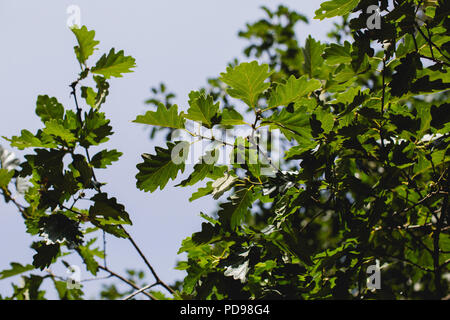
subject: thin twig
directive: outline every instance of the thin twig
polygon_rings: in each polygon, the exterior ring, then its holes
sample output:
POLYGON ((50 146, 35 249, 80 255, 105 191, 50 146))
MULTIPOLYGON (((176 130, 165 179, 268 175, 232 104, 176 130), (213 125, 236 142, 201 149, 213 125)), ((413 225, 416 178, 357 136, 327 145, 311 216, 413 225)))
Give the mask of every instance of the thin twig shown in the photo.
MULTIPOLYGON (((432 46, 430 42, 429 44, 430 50, 432 59, 435 59, 432 46)), ((428 25, 429 24, 426 24, 427 34, 428 32, 428 36, 431 40, 432 37, 430 33, 430 31, 428 25)))
POLYGON ((450 61, 450 58, 446 56, 438 46, 429 38, 424 34, 420 27, 417 23, 418 22, 414 22, 415 27, 416 27, 419 32, 423 37, 430 45, 430 46, 434 46, 443 57, 450 61))
POLYGON ((172 294, 175 294, 175 291, 163 281, 160 279, 156 272, 143 253, 129 233, 127 232, 123 226, 120 226, 121 228, 128 238, 128 239, 141 257, 151 272, 156 281, 156 283, 161 285, 172 294))
POLYGON ((301 233, 310 225, 314 222, 316 218, 317 218, 326 212, 326 210, 323 210, 321 211, 312 217, 310 221, 308 221, 308 223, 300 229, 299 233, 301 233))
POLYGON ((423 267, 407 259, 403 258, 401 258, 389 255, 387 255, 385 256, 395 260, 409 264, 422 270, 426 272, 428 272, 432 273, 433 271, 433 270, 423 267))
POLYGON ((450 66, 450 64, 444 61, 439 60, 431 57, 426 56, 422 54, 418 55, 422 58, 432 61, 437 62, 435 63, 443 64, 447 66, 450 66))
POLYGON ((441 266, 440 264, 440 268, 443 269, 446 265, 450 263, 450 259, 447 259, 441 266))
MULTIPOLYGON (((442 286, 441 281, 442 272, 439 260, 440 254, 440 249, 439 244, 440 240, 440 236, 443 225, 444 219, 448 214, 449 198, 447 193, 444 198, 441 209, 441 213, 436 225, 436 229, 433 234, 433 245, 434 249, 433 258, 435 281, 435 286, 440 299, 444 294, 442 286)), ((450 179, 449 170, 447 169, 445 188, 443 191, 448 191, 449 187, 450 179)))
POLYGON ((159 284, 157 283, 153 283, 153 284, 145 286, 142 288, 136 291, 124 298, 122 299, 125 300, 129 300, 135 296, 136 295, 157 285, 159 284))
MULTIPOLYGON (((112 271, 108 268, 102 267, 104 266, 99 266, 99 268, 107 272, 112 276, 126 283, 134 288, 134 289, 139 290, 141 289, 134 283, 116 273, 112 271)), ((151 294, 144 291, 143 291, 139 293, 143 293, 144 294, 153 300, 159 300, 151 294)))
POLYGON ((25 211, 25 207, 18 202, 11 194, 8 189, 4 187, 5 188, 1 188, 2 192, 3 190, 3 194, 7 200, 11 201, 14 204, 24 217, 28 217, 28 216, 25 211))
POLYGON ((420 205, 433 196, 439 193, 439 191, 435 191, 428 194, 420 200, 415 203, 410 207, 406 208, 401 211, 397 211, 392 214, 392 216, 395 216, 400 214, 403 213, 407 212, 419 205, 420 205))
MULTIPOLYGON (((130 241, 152 273, 158 284, 162 285, 166 289, 173 294, 175 293, 173 289, 161 280, 148 260, 137 245, 131 236, 125 229, 121 224, 120 227, 127 236, 128 240, 130 241)), ((71 86, 77 112, 80 123, 83 124, 81 113, 81 109, 79 106, 77 99, 76 87, 79 81, 77 81, 73 83, 72 82, 71 86)), ((104 264, 105 264, 104 268, 107 269, 106 258, 106 247, 105 232, 103 229, 104 258, 104 264)), ((89 164, 91 163, 91 159, 89 153, 88 148, 84 147, 89 164)), ((98 181, 95 175, 95 172, 92 168, 92 176, 95 182, 99 182, 98 181)), ((97 190, 101 193, 101 187, 97 185, 97 190)), ((75 212, 74 210, 70 209, 68 210, 75 212)))
MULTIPOLYGON (((80 121, 80 125, 83 126, 82 114, 82 110, 79 106, 77 99, 76 87, 79 81, 79 79, 71 84, 72 92, 71 94, 73 95, 79 121, 80 121)), ((104 254, 104 258, 103 258, 105 266, 107 266, 107 262, 106 243, 106 234, 105 230, 102 230, 103 234, 103 241, 104 249, 103 247, 104 254)), ((101 187, 97 183, 98 181, 96 177, 94 169, 92 169, 92 176, 96 185, 95 186, 100 193, 101 191, 101 187)), ((91 160, 90 155, 88 149, 88 147, 84 147, 87 159, 89 164, 91 164, 91 160)))
MULTIPOLYGON (((386 50, 383 59, 382 79, 382 88, 381 107, 381 115, 383 118, 384 114, 385 97, 386 85, 385 79, 386 61, 386 50)), ((379 132, 382 149, 382 158, 387 159, 385 148, 383 133, 383 121, 380 125, 379 132)))

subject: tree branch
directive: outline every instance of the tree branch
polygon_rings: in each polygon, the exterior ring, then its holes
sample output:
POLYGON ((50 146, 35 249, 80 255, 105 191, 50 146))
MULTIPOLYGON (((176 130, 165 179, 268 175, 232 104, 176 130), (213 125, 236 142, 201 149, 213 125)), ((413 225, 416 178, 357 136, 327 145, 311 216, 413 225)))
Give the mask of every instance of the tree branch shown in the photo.
MULTIPOLYGON (((448 193, 444 196, 444 200, 441 208, 441 212, 440 216, 437 221, 436 228, 433 234, 433 245, 434 249, 433 258, 435 281, 435 285, 439 299, 445 295, 444 294, 441 282, 442 268, 439 261, 440 251, 439 245, 440 235, 442 228, 444 219, 448 214, 448 208, 449 204, 448 197, 448 193)), ((443 192, 448 191, 449 187, 449 171, 447 168, 446 181, 443 192)))
MULTIPOLYGON (((417 23, 418 22, 414 22, 414 24, 416 28, 426 41, 429 43, 430 47, 435 47, 440 54, 449 61, 450 61, 450 58, 446 56, 438 46, 429 38, 424 34, 420 27, 417 23)), ((413 39, 415 39, 414 36, 413 39)))
MULTIPOLYGON (((121 224, 120 227, 127 236, 128 239, 149 268, 157 283, 161 285, 171 293, 174 294, 174 290, 164 282, 161 280, 148 260, 137 245, 131 236, 125 229, 121 224)), ((77 99, 76 87, 79 81, 76 81, 71 84, 72 92, 74 99, 77 112, 80 123, 83 125, 83 121, 81 115, 81 109, 79 106, 77 99)), ((86 154, 87 159, 89 164, 91 164, 91 160, 88 149, 87 147, 84 147, 86 154)), ((103 235, 104 251, 106 251, 105 231, 103 229, 103 235)), ((92 176, 95 182, 98 182, 97 178, 96 178, 94 169, 92 169, 92 176)), ((104 252, 104 265, 107 270, 106 257, 106 252, 104 252)), ((97 186, 98 192, 101 192, 101 187, 97 186)), ((74 210, 70 209, 70 211, 75 212, 74 210)))
POLYGON ((148 260, 129 233, 127 232, 123 226, 120 226, 123 231, 127 235, 128 239, 141 257, 151 272, 156 281, 156 284, 158 284, 162 286, 172 294, 175 294, 175 291, 173 289, 160 279, 156 272, 148 260))
POLYGON ((157 283, 153 283, 153 284, 145 286, 142 288, 136 291, 124 298, 122 299, 125 300, 129 300, 135 296, 136 295, 157 285, 159 284, 157 283))
MULTIPOLYGON (((99 268, 107 272, 112 276, 126 283, 134 288, 134 289, 139 290, 141 289, 137 286, 137 285, 125 278, 107 268, 102 266, 99 266, 99 268)), ((146 291, 142 291, 138 293, 142 293, 149 297, 150 299, 154 300, 158 300, 158 299, 149 293, 145 292, 146 291)))

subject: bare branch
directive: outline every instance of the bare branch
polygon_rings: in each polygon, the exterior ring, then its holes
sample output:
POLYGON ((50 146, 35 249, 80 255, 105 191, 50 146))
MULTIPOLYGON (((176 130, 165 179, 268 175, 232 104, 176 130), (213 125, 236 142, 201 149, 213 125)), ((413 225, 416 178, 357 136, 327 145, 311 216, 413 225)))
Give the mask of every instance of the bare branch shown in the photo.
MULTIPOLYGON (((116 273, 112 271, 108 268, 101 266, 99 266, 99 268, 107 272, 112 276, 126 283, 134 288, 134 289, 139 290, 141 289, 134 283, 116 273)), ((158 300, 158 299, 149 293, 143 291, 141 292, 150 298, 150 299, 154 300, 158 300)), ((139 293, 141 293, 140 291, 139 293)))
POLYGON ((136 291, 124 298, 122 299, 124 300, 128 300, 132 298, 136 295, 157 285, 159 284, 157 283, 153 283, 153 284, 145 286, 142 288, 136 291))

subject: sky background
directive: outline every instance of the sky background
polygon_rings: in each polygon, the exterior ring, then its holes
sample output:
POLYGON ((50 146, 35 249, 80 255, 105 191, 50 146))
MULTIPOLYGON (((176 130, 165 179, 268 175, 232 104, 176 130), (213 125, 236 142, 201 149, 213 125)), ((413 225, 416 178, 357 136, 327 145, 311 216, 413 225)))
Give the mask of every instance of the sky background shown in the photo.
MULTIPOLYGON (((233 58, 244 60, 242 52, 248 42, 238 38, 237 33, 244 28, 246 23, 256 21, 266 14, 259 8, 263 5, 273 9, 282 3, 310 18, 310 25, 299 23, 297 28, 300 44, 310 33, 315 39, 324 40, 334 20, 313 20, 314 13, 320 6, 320 0, 261 1, 247 0, 213 1, 209 0, 175 1, 121 1, 105 0, 85 1, 43 0, 38 1, 0 0, 0 36, 2 40, 0 84, 0 136, 18 135, 23 128, 35 133, 42 125, 34 112, 37 95, 44 94, 55 97, 68 108, 74 108, 68 85, 76 79, 80 69, 73 51, 76 39, 65 23, 69 17, 66 11, 71 4, 81 8, 81 23, 96 31, 96 40, 100 41, 99 49, 89 60, 92 64, 104 53, 115 47, 136 58, 137 66, 135 72, 110 81, 111 87, 107 102, 102 108, 110 119, 115 133, 108 143, 91 152, 115 148, 125 154, 108 170, 96 170, 97 179, 108 183, 104 190, 124 204, 133 222, 127 229, 165 282, 171 283, 184 277, 184 272, 173 269, 177 261, 184 257, 176 254, 183 239, 200 230, 202 220, 199 216, 200 211, 208 213, 216 209, 216 202, 207 197, 191 202, 187 200, 202 183, 190 188, 173 187, 189 174, 189 169, 174 182, 170 182, 163 191, 158 190, 151 194, 139 191, 135 185, 136 164, 141 162, 141 153, 153 153, 155 146, 162 145, 162 140, 149 140, 149 131, 131 121, 148 109, 144 102, 150 95, 150 88, 164 82, 169 90, 177 94, 176 104, 186 110, 188 92, 205 86, 207 78, 218 76, 233 58)), ((15 207, 2 201, 0 205, 0 271, 9 268, 9 262, 31 263, 35 251, 29 247, 33 240, 25 231, 23 220, 15 207)), ((128 268, 148 271, 128 241, 107 236, 108 267, 121 274, 128 268)), ((94 297, 104 280, 84 282, 86 298, 94 297)), ((11 295, 11 281, 17 282, 18 277, 0 280, 0 296, 11 295)), ((52 272, 66 277, 64 268, 54 268, 52 272)), ((21 161, 26 151, 14 150, 21 161)), ((81 279, 92 278, 83 268, 81 279)), ((8 142, 1 138, 0 145, 9 149, 8 142)))

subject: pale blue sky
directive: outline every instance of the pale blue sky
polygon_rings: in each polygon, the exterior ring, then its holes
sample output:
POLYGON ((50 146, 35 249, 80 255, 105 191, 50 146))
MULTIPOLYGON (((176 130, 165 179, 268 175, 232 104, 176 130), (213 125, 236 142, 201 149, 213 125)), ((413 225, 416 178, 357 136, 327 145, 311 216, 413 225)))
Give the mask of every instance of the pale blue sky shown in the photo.
MULTIPOLYGON (((332 26, 332 20, 319 21, 311 19, 322 1, 316 0, 263 1, 241 0, 213 1, 209 0, 175 1, 116 1, 108 0, 84 1, 46 0, 34 1, 0 0, 0 35, 3 44, 0 53, 1 68, 0 83, 0 136, 14 136, 25 128, 34 132, 42 125, 34 113, 36 97, 40 94, 55 96, 67 107, 73 107, 68 85, 76 78, 79 68, 73 52, 75 38, 66 25, 68 5, 75 4, 81 8, 81 23, 96 31, 96 38, 102 42, 91 62, 113 46, 136 58, 137 67, 135 72, 111 81, 110 94, 104 109, 111 121, 115 134, 106 146, 124 152, 122 159, 108 170, 97 172, 98 180, 108 182, 105 190, 125 205, 134 223, 128 230, 152 263, 162 279, 169 283, 184 276, 182 272, 173 269, 180 257, 176 255, 183 239, 200 229, 201 221, 199 211, 210 212, 217 206, 211 198, 204 198, 190 203, 187 198, 198 188, 173 188, 180 178, 169 184, 164 191, 157 191, 152 194, 139 191, 135 186, 136 164, 141 161, 140 155, 145 152, 151 153, 161 141, 149 141, 147 131, 130 121, 147 109, 143 102, 149 95, 149 87, 165 82, 170 90, 177 94, 177 103, 185 109, 188 92, 205 85, 207 78, 217 76, 234 57, 243 58, 241 52, 247 42, 238 38, 237 34, 247 23, 263 17, 262 5, 274 8, 282 3, 308 16, 311 21, 310 25, 299 24, 298 33, 301 44, 309 34, 322 41, 332 26)), ((0 202, 0 271, 8 267, 10 262, 31 263, 34 251, 28 247, 33 240, 26 233, 22 218, 13 206, 0 202)), ((147 270, 129 242, 108 236, 108 263, 110 268, 121 273, 127 268, 147 270)), ((93 296, 102 281, 86 283, 87 298, 93 296)), ((0 281, 0 295, 10 294, 10 279, 0 281)), ((54 269, 56 273, 64 276, 64 269, 54 269)), ((8 148, 7 141, 1 140, 0 144, 8 148)), ((14 150, 21 159, 24 153, 14 150)), ((91 277, 85 271, 81 278, 91 277)))

